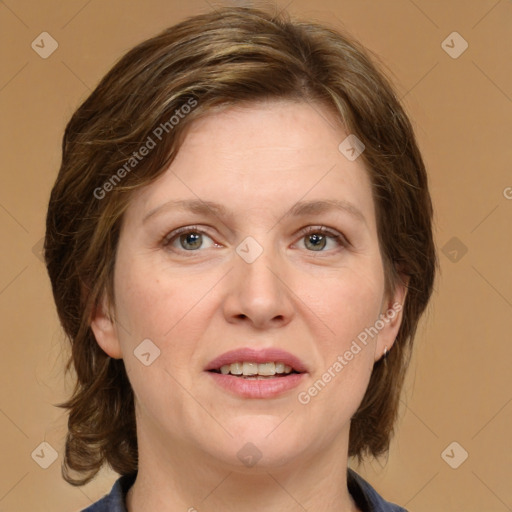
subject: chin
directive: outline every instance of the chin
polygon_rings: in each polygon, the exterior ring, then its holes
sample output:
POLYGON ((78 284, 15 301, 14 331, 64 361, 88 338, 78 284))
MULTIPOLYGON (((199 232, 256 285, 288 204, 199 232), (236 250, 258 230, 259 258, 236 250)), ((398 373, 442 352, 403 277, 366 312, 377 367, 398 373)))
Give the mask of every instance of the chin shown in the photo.
POLYGON ((247 469, 253 472, 259 472, 259 470, 281 467, 293 461, 303 450, 305 440, 304 435, 295 430, 291 430, 283 425, 279 425, 279 421, 272 422, 271 426, 266 422, 252 421, 248 424, 249 418, 245 417, 246 421, 238 423, 236 431, 229 428, 227 429, 233 434, 233 438, 226 435, 223 441, 218 443, 215 447, 215 452, 214 456, 231 466, 233 470, 239 471, 247 469))

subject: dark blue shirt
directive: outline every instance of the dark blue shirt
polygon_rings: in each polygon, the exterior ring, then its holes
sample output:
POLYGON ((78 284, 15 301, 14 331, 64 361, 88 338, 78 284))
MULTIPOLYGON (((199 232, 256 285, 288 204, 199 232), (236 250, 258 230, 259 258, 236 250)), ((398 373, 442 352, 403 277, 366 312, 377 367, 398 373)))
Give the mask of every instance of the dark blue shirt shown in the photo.
MULTIPOLYGON (((404 508, 384 500, 368 482, 350 468, 348 468, 347 480, 349 492, 359 508, 363 512, 407 512, 404 508)), ((135 481, 136 474, 120 477, 114 484, 110 493, 98 501, 81 512, 127 512, 125 504, 125 498, 128 491, 135 481)))

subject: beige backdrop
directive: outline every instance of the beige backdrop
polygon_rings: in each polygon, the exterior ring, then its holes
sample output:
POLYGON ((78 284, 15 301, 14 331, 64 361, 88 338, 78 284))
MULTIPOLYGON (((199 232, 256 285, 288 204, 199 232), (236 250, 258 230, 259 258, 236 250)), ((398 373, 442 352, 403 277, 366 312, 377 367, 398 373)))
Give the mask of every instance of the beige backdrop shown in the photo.
MULTIPOLYGON (((511 121, 512 4, 510 0, 434 1, 420 0, 368 1, 287 0, 277 4, 295 14, 344 27, 380 56, 391 72, 412 119, 427 164, 436 212, 435 226, 441 266, 431 306, 421 324, 403 398, 397 432, 388 459, 355 468, 388 499, 407 507, 412 512, 499 512, 512 510, 511 466, 512 392, 510 373, 512 353, 512 276, 511 265, 512 167, 511 121)), ((67 351, 54 309, 50 286, 40 253, 47 200, 60 163, 60 143, 68 117, 121 55, 135 44, 187 16, 213 9, 209 1, 152 0, 135 2, 87 0, 7 0, 0 3, 2 50, 0 88, 1 117, 0 234, 0 309, 2 336, 0 403, 0 510, 7 512, 70 512, 82 509, 109 491, 117 475, 105 470, 90 485, 75 489, 60 477, 66 421, 64 411, 52 405, 65 399, 71 385, 63 381, 63 367, 67 351)))

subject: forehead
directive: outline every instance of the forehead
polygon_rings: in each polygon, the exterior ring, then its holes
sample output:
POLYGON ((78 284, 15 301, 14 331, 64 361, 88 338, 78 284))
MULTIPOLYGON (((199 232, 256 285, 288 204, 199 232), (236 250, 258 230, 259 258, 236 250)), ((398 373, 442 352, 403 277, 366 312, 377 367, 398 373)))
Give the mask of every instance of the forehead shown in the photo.
POLYGON ((185 199, 225 204, 236 213, 244 211, 265 211, 269 209, 290 208, 299 201, 323 199, 349 201, 371 218, 374 211, 369 176, 361 158, 350 161, 339 151, 338 146, 348 135, 332 112, 323 105, 285 100, 276 100, 229 108, 203 117, 192 124, 177 155, 167 171, 139 194, 134 207, 145 215, 168 200, 185 199))
POLYGON ((296 153, 306 164, 309 157, 318 161, 319 153, 311 153, 312 148, 321 148, 327 151, 325 157, 337 149, 339 137, 345 133, 343 126, 331 110, 320 104, 303 101, 272 99, 265 101, 261 101, 229 107, 213 114, 206 115, 191 125, 181 150, 207 146, 220 157, 226 148, 233 158, 259 157, 264 158, 269 155, 283 153, 283 157, 293 161, 296 153))

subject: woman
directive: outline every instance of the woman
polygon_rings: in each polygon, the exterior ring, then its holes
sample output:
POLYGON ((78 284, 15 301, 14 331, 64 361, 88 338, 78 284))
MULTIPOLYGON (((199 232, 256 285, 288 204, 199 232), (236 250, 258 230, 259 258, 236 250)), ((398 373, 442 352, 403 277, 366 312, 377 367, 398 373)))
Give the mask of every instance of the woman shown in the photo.
POLYGON ((73 486, 88 483, 105 463, 121 475, 108 495, 86 511, 230 511, 234 510, 397 511, 405 510, 384 500, 365 480, 347 466, 350 457, 380 456, 388 450, 417 324, 430 298, 437 262, 432 233, 432 209, 425 168, 408 119, 389 84, 357 42, 326 27, 248 8, 226 8, 191 18, 138 45, 123 56, 71 118, 64 135, 62 165, 50 198, 45 246, 46 261, 61 322, 71 342, 72 354, 67 369, 76 368, 77 383, 72 397, 62 406, 70 411, 63 476, 73 486))

